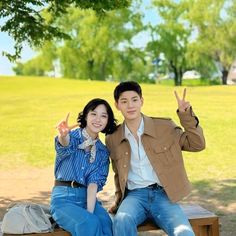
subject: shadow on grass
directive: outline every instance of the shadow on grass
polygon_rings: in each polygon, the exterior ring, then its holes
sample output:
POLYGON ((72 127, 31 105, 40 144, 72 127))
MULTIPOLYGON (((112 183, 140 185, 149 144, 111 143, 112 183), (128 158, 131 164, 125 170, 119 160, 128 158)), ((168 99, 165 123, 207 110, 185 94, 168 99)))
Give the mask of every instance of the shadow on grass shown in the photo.
POLYGON ((218 181, 210 179, 212 180, 206 180, 196 181, 192 183, 193 187, 193 191, 182 203, 194 203, 198 204, 211 211, 218 215, 220 219, 221 229, 221 236, 231 236, 235 235, 236 223, 236 179, 227 179, 218 181))

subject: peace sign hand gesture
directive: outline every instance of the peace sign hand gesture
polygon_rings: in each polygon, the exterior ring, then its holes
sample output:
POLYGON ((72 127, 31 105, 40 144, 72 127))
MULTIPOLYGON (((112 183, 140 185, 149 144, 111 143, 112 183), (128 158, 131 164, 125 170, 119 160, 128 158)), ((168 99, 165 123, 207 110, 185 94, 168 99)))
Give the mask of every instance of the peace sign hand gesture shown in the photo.
POLYGON ((80 124, 76 124, 74 125, 69 127, 68 122, 69 117, 70 113, 68 113, 65 120, 63 120, 56 126, 58 127, 56 127, 59 133, 60 137, 62 137, 62 138, 67 136, 70 130, 71 130, 79 125, 80 124))
POLYGON ((180 98, 176 91, 174 91, 176 99, 177 99, 178 106, 178 110, 181 112, 184 112, 190 108, 190 103, 187 101, 185 101, 186 93, 186 87, 184 90, 182 99, 180 99, 180 98))

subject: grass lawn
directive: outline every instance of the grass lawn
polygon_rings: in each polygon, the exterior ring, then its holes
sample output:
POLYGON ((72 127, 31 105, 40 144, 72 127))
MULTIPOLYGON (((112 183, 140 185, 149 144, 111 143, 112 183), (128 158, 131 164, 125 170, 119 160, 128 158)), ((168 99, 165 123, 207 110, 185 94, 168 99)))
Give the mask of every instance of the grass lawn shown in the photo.
MULTIPOLYGON (((57 133, 55 128, 56 124, 70 112, 70 125, 75 122, 78 114, 87 102, 89 100, 96 97, 107 99, 114 108, 112 94, 116 83, 108 82, 83 81, 64 79, 44 78, 2 77, 0 79, 0 134, 1 132, 0 141, 0 169, 11 169, 18 166, 25 165, 42 167, 54 164, 54 137, 57 133)), ((232 204, 235 204, 236 194, 236 101, 236 86, 189 86, 187 89, 187 98, 191 103, 200 120, 200 123, 204 130, 207 145, 206 150, 199 153, 184 153, 186 168, 194 188, 193 196, 210 196, 212 207, 217 206, 219 203, 222 207, 218 209, 218 213, 223 215, 232 213, 232 204)), ((178 118, 175 112, 177 104, 173 92, 175 88, 180 94, 184 89, 181 87, 176 87, 165 85, 153 85, 143 84, 144 104, 143 111, 146 115, 170 117, 179 124, 178 118)), ((116 116, 120 122, 122 119, 119 113, 114 109, 114 110, 116 116)))

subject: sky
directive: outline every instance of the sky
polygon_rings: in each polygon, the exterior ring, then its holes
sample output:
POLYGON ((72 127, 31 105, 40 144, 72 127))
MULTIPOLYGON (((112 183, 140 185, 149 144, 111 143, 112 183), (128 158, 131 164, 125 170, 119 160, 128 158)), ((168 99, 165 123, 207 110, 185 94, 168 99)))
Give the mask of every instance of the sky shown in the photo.
MULTIPOLYGON (((12 63, 6 58, 8 57, 3 56, 2 53, 4 51, 12 53, 14 52, 14 41, 7 33, 1 32, 0 33, 0 75, 14 75, 14 70, 13 72, 12 68, 14 65, 14 63, 12 63)), ((149 22, 155 24, 156 24, 158 20, 158 16, 157 15, 153 9, 146 9, 149 4, 151 0, 146 0, 144 5, 143 5, 142 9, 145 15, 144 18, 144 23, 148 23, 149 22)), ((26 42, 23 46, 23 49, 21 55, 21 62, 24 62, 34 57, 35 53, 26 42)), ((137 46, 140 47, 145 44, 148 40, 148 35, 146 34, 140 34, 134 39, 137 43, 136 47, 137 46)), ((0 18, 0 24, 1 26, 3 21, 0 18)))
MULTIPOLYGON (((14 75, 12 68, 14 65, 14 63, 11 63, 7 58, 7 57, 2 55, 3 50, 4 51, 12 53, 14 52, 14 40, 6 33, 0 32, 0 75, 14 75)), ((21 56, 22 58, 22 62, 26 61, 33 57, 35 54, 35 52, 26 44, 24 44, 21 56)))

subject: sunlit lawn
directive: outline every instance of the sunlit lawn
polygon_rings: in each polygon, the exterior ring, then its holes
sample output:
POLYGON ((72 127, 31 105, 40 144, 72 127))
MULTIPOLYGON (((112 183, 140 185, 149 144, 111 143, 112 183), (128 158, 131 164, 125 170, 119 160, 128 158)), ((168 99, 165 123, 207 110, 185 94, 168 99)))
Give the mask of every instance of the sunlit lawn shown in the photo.
MULTIPOLYGON (((0 161, 1 163, 0 168, 7 169, 22 165, 32 165, 41 167, 53 164, 54 160, 54 137, 56 133, 55 127, 58 122, 66 116, 67 112, 70 112, 70 124, 73 124, 76 120, 78 112, 83 108, 87 101, 95 97, 99 97, 107 99, 113 107, 113 90, 117 83, 110 82, 101 82, 70 80, 66 79, 40 78, 30 78, 2 77, 0 80, 0 134, 0 161)), ((212 86, 202 87, 187 87, 187 98, 191 103, 199 118, 205 134, 207 146, 206 150, 199 153, 185 153, 185 160, 188 173, 191 180, 196 181, 204 179, 212 179, 219 180, 223 179, 236 178, 236 86, 212 86)), ((175 88, 171 86, 155 85, 151 85, 143 84, 144 105, 143 110, 144 113, 151 116, 157 116, 172 117, 176 123, 179 123, 176 113, 176 102, 173 91, 175 89, 181 94, 183 90, 182 86, 175 88)), ((120 114, 114 109, 116 116, 120 121, 122 120, 120 114)))

